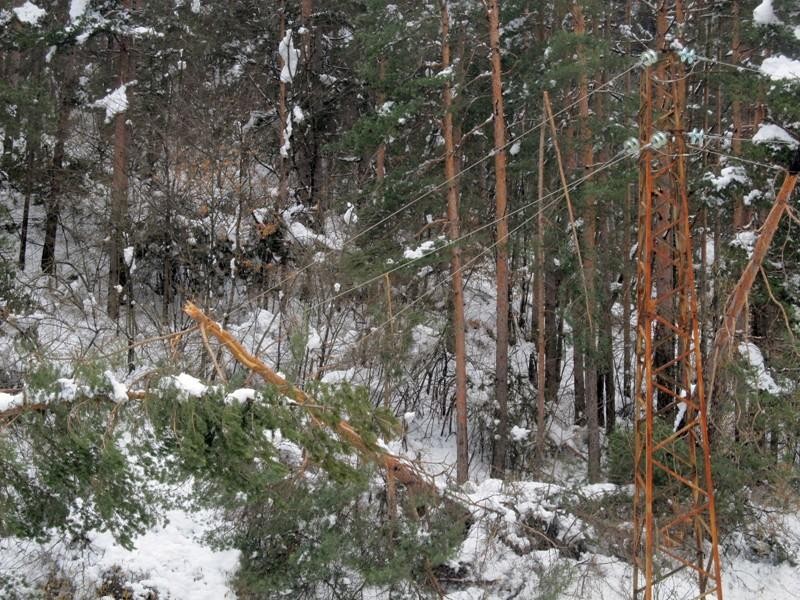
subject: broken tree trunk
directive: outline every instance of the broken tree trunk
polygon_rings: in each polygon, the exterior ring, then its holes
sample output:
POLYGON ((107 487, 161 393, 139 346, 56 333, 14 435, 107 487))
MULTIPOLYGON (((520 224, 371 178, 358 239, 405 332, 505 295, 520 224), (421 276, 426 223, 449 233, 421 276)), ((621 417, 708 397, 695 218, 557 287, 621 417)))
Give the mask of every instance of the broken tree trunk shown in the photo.
POLYGON ((727 299, 722 323, 715 336, 714 342, 705 371, 709 374, 708 397, 713 400, 714 385, 718 368, 721 360, 726 354, 735 335, 737 321, 742 312, 755 279, 766 256, 781 219, 788 206, 788 201, 797 183, 798 173, 794 172, 787 172, 774 204, 767 216, 753 250, 753 254, 734 288, 727 299))
MULTIPOLYGON (((188 301, 184 308, 184 312, 199 324, 200 328, 223 344, 242 365, 261 376, 264 380, 273 385, 282 393, 296 402, 308 412, 315 421, 321 423, 323 410, 315 400, 301 389, 292 385, 255 356, 251 354, 234 338, 216 322, 211 320, 199 307, 188 301)), ((409 488, 439 496, 433 483, 402 459, 380 448, 367 444, 359 433, 345 420, 340 420, 332 428, 357 451, 361 457, 381 466, 399 482, 409 488)))

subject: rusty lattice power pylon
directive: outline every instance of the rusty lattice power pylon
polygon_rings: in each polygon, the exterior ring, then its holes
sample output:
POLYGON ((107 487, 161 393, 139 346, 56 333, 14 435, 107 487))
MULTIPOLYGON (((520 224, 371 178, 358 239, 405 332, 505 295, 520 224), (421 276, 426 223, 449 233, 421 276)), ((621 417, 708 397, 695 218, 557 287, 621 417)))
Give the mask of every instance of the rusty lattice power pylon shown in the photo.
MULTIPOLYGON (((687 193, 684 126, 685 72, 678 55, 669 47, 667 34, 660 37, 658 61, 644 69, 641 82, 640 137, 640 192, 638 244, 638 306, 635 422, 634 571, 634 599, 652 600, 675 589, 673 576, 685 570, 696 575, 697 591, 691 598, 722 597, 721 577, 702 364, 687 193)), ((662 1, 658 16, 660 31, 666 33, 675 14, 662 1)))

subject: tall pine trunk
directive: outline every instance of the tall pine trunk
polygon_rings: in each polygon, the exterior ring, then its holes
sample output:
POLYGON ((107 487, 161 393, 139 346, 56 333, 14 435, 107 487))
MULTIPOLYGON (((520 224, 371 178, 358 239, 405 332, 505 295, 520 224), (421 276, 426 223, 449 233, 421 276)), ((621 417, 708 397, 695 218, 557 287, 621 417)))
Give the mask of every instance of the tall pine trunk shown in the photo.
POLYGON ((492 94, 494 121, 495 185, 496 251, 496 355, 495 366, 496 378, 495 393, 497 426, 492 461, 492 476, 502 478, 504 474, 508 436, 508 344, 509 336, 508 261, 508 237, 505 120, 502 87, 502 69, 500 49, 500 27, 499 0, 485 0, 489 25, 489 33, 492 73, 492 94))
MULTIPOLYGON (((287 85, 280 73, 279 75, 278 87, 279 91, 278 104, 279 126, 279 143, 280 153, 278 158, 279 164, 278 172, 279 186, 279 195, 281 210, 288 206, 289 192, 289 161, 288 156, 284 156, 285 151, 287 127, 289 116, 287 108, 287 85)), ((282 0, 280 10, 280 35, 282 41, 286 36, 286 1, 282 0)), ((281 73, 287 62, 281 57, 280 62, 281 73)), ((290 47, 286 49, 287 54, 292 51, 290 47)))
MULTIPOLYGON (((124 267, 123 247, 125 242, 124 238, 127 227, 128 209, 128 141, 127 114, 123 112, 115 115, 114 130, 114 151, 111 198, 111 205, 108 292, 107 310, 110 317, 116 320, 119 316, 124 267)), ((117 45, 118 53, 118 87, 125 85, 130 79, 130 64, 129 39, 119 35, 117 45)), ((131 10, 132 0, 123 0, 123 8, 127 11, 131 10)))
MULTIPOLYGON (((55 251, 57 242, 57 231, 60 218, 61 198, 63 193, 65 148, 69 127, 70 112, 72 107, 75 82, 70 77, 63 86, 56 127, 55 141, 49 176, 50 183, 48 195, 45 200, 45 219, 44 236, 41 260, 41 270, 48 275, 55 275, 56 269, 55 251)), ((71 60, 67 67, 71 70, 71 60)))
MULTIPOLYGON (((600 475, 600 449, 597 362, 597 345, 595 331, 591 324, 595 321, 597 300, 595 289, 596 252, 595 244, 596 232, 596 199, 590 192, 585 198, 583 239, 584 251, 583 264, 587 310, 591 312, 587 319, 588 330, 584 338, 584 372, 588 446, 588 478, 590 482, 598 482, 600 475)), ((583 174, 588 173, 594 162, 591 130, 589 124, 589 115, 588 76, 584 67, 579 77, 578 101, 581 153, 579 162, 582 166, 583 174)), ((572 7, 575 20, 575 33, 579 36, 585 36, 585 19, 580 5, 576 4, 572 7)), ((582 48, 578 55, 583 58, 582 48)))
MULTIPOLYGON (((465 325, 461 249, 457 242, 453 244, 451 256, 451 267, 453 294, 453 320, 452 325, 454 334, 455 358, 456 395, 455 399, 457 452, 457 483, 464 483, 468 478, 469 455, 468 450, 468 425, 467 406, 465 325)), ((455 242, 460 237, 459 195, 459 187, 456 175, 457 165, 453 118, 453 100, 450 82, 446 79, 443 88, 443 133, 445 144, 445 177, 448 182, 447 199, 447 209, 450 239, 455 242)), ((447 69, 451 63, 451 52, 449 39, 450 29, 450 19, 446 0, 441 0, 442 35, 442 68, 447 69)))
POLYGON ((545 455, 546 377, 547 373, 546 364, 546 313, 545 284, 546 274, 544 248, 545 225, 544 220, 544 163, 545 141, 545 126, 540 127, 537 188, 538 194, 536 250, 536 272, 537 342, 537 419, 536 455, 538 467, 542 467, 545 455))

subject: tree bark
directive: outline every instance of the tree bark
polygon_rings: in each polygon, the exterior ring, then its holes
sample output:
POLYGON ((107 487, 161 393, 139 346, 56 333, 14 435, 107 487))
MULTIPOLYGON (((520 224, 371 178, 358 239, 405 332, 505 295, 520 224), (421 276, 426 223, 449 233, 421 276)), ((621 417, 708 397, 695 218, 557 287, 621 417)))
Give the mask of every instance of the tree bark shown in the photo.
POLYGON ((713 402, 714 386, 719 365, 726 355, 735 336, 738 320, 747 303, 749 293, 766 256, 781 219, 788 206, 789 199, 796 186, 798 173, 787 173, 777 196, 775 202, 766 219, 754 247, 752 256, 727 300, 722 323, 716 334, 710 356, 705 368, 709 382, 708 389, 708 397, 715 408, 721 403, 713 402))
POLYGON ((502 67, 500 49, 500 13, 499 0, 485 0, 489 25, 489 32, 492 72, 492 95, 494 118, 495 185, 496 249, 496 355, 495 366, 496 378, 495 393, 497 426, 492 461, 492 476, 500 478, 504 477, 508 432, 508 340, 509 336, 508 317, 509 310, 508 293, 508 237, 505 120, 502 87, 502 67))
MULTIPOLYGON (((742 152, 743 122, 743 113, 742 101, 735 95, 731 107, 733 126, 733 136, 731 142, 731 148, 733 156, 740 156, 742 152)), ((734 65, 739 63, 741 59, 740 16, 740 0, 734 0, 732 4, 732 15, 731 19, 732 33, 731 61, 734 65)), ((734 204, 733 220, 734 234, 746 226, 749 217, 741 191, 734 190, 733 204, 734 204)))
POLYGON ((545 365, 547 358, 545 345, 546 341, 545 283, 546 273, 544 250, 544 209, 543 205, 544 191, 544 163, 545 141, 545 127, 541 126, 540 131, 538 165, 538 205, 536 247, 536 257, 537 265, 536 269, 537 343, 537 419, 536 455, 537 463, 541 468, 545 454, 545 393, 547 369, 545 365))
MULTIPOLYGON (((109 257, 108 298, 107 307, 109 316, 113 319, 119 318, 124 268, 125 268, 123 255, 124 237, 127 229, 128 207, 128 143, 127 112, 122 112, 115 115, 114 130, 114 153, 111 198, 110 240, 109 257)), ((120 35, 118 39, 118 86, 123 86, 130 80, 130 54, 129 49, 130 39, 120 35)), ((124 10, 131 10, 132 0, 123 0, 124 10)))
MULTIPOLYGON (((588 447, 588 480, 593 483, 600 479, 600 451, 597 358, 597 347, 596 336, 593 326, 597 303, 595 288, 596 252, 595 246, 596 230, 596 198, 591 194, 587 194, 585 201, 584 224, 583 232, 584 254, 583 269, 587 297, 588 327, 584 345, 585 355, 584 362, 588 447)), ((589 122, 588 76, 584 67, 580 75, 578 88, 579 98, 578 102, 582 167, 585 174, 591 170, 594 161, 591 132, 589 122)), ((576 36, 586 36, 585 21, 580 4, 574 4, 573 9, 576 36)), ((579 48, 579 60, 584 58, 584 51, 579 48)))
POLYGON ((586 381, 584 367, 584 353, 577 342, 573 339, 573 386, 574 394, 573 398, 574 420, 575 425, 582 426, 586 424, 586 381))
POLYGON ((41 270, 48 275, 55 275, 56 269, 55 250, 57 242, 57 230, 60 217, 61 197, 63 193, 64 181, 64 170, 65 146, 68 132, 74 82, 69 81, 64 84, 56 128, 55 142, 50 171, 50 183, 48 195, 45 201, 45 219, 44 238, 41 259, 41 270))
MULTIPOLYGON (((279 167, 278 171, 279 183, 279 197, 282 210, 288 206, 289 192, 289 186, 288 182, 289 174, 289 160, 287 156, 283 156, 283 149, 286 143, 286 132, 289 116, 287 108, 287 84, 282 79, 279 72, 278 85, 279 83, 278 111, 280 126, 279 137, 278 141, 281 152, 278 157, 279 167)), ((286 37, 286 0, 282 0, 280 10, 280 33, 281 41, 286 37)), ((279 65, 281 72, 285 65, 285 61, 280 56, 279 65)))
POLYGON ((27 165, 25 183, 25 192, 22 218, 20 226, 20 244, 18 258, 18 266, 21 271, 25 271, 26 261, 26 253, 29 222, 30 206, 33 189, 33 173, 35 161, 35 153, 33 148, 28 148, 26 159, 27 165))
MULTIPOLYGON (((467 481, 469 476, 468 426, 467 404, 465 324, 461 249, 458 243, 454 243, 451 254, 451 270, 453 294, 453 319, 452 324, 454 335, 456 391, 455 399, 457 455, 457 483, 461 484, 467 481)), ((459 195, 460 191, 457 179, 457 161, 454 134, 453 113, 453 99, 450 81, 446 79, 442 90, 443 106, 443 133, 445 144, 445 177, 448 183, 447 194, 447 210, 449 225, 449 238, 454 242, 460 237, 459 195)), ((442 38, 442 68, 446 69, 451 65, 450 32, 450 19, 446 0, 441 0, 442 38)))

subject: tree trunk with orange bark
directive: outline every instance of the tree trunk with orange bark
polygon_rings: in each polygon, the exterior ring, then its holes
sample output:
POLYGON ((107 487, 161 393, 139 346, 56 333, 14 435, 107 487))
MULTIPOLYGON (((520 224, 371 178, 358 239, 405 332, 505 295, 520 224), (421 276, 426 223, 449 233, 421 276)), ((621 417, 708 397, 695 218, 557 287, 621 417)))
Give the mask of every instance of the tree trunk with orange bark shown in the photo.
POLYGON ((494 122, 495 202, 496 234, 496 350, 495 369, 496 383, 495 387, 496 417, 497 422, 492 460, 492 477, 500 477, 504 476, 508 436, 508 342, 509 338, 508 261, 508 236, 505 121, 502 84, 502 66, 500 50, 500 11, 499 0, 485 0, 489 25, 492 77, 492 95, 494 122))
MULTIPOLYGON (((452 247, 451 256, 451 271, 453 295, 453 312, 452 325, 454 338, 456 391, 455 399, 457 454, 457 483, 461 484, 467 481, 469 459, 466 372, 466 350, 464 305, 461 248, 456 242, 452 247)), ((443 116, 443 134, 445 145, 445 178, 448 183, 447 194, 447 212, 449 224, 449 238, 454 241, 460 237, 459 186, 456 174, 458 161, 456 155, 453 113, 453 96, 449 79, 446 79, 442 90, 443 116)), ((442 40, 442 68, 447 69, 451 66, 450 27, 450 18, 446 0, 441 0, 442 40)))

